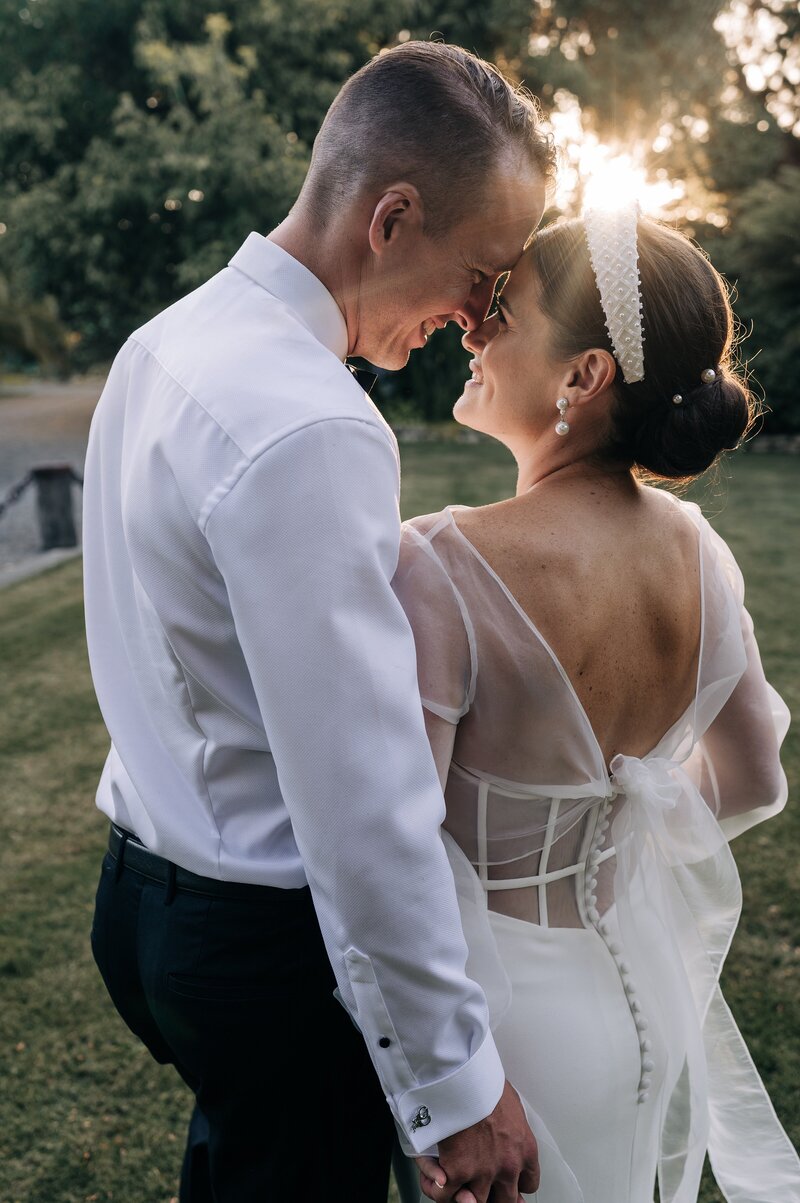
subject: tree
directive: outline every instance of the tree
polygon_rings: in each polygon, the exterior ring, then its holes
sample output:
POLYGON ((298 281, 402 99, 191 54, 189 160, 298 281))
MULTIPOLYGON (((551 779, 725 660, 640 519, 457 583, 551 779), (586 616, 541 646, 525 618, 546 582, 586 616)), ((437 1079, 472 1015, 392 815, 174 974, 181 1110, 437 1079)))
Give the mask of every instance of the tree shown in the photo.
POLYGON ((19 289, 12 287, 8 279, 0 274, 0 369, 10 363, 16 366, 30 362, 40 362, 61 375, 66 373, 68 361, 67 342, 64 329, 59 321, 57 307, 51 296, 36 302, 21 298, 19 289))
POLYGON ((738 310, 744 335, 740 353, 744 360, 750 358, 752 368, 772 413, 767 420, 767 429, 800 432, 800 411, 794 374, 800 353, 800 294, 797 283, 800 272, 800 226, 796 218, 800 209, 800 166, 786 165, 778 169, 775 178, 754 183, 733 201, 731 231, 708 242, 711 255, 731 281, 740 287, 741 295, 738 310))
MULTIPOLYGON (((540 97, 564 143, 566 163, 576 170, 584 154, 569 122, 578 124, 585 140, 630 153, 652 179, 678 180, 682 191, 668 215, 701 243, 738 282, 740 315, 754 326, 746 351, 764 348, 755 366, 784 364, 796 344, 791 283, 783 280, 784 257, 768 234, 779 219, 789 229, 793 168, 800 168, 798 104, 792 85, 800 77, 799 16, 785 0, 667 0, 514 0, 488 0, 479 6, 426 0, 351 0, 105 0, 23 0, 0 12, 0 187, 0 268, 20 297, 54 297, 80 366, 109 358, 129 331, 222 266, 252 227, 266 230, 282 218, 301 186, 314 137, 328 106, 344 80, 382 47, 413 38, 443 37, 491 59, 540 97)), ((467 357, 454 330, 438 334, 398 377, 380 383, 378 395, 434 418, 448 414, 464 380, 467 357)), ((800 403, 791 394, 788 375, 768 368, 764 380, 771 406, 770 429, 795 428, 800 403)), ((559 200, 566 211, 580 202, 580 188, 559 200)))
POLYGON ((8 200, 8 232, 3 249, 34 295, 54 294, 66 325, 81 335, 77 362, 87 364, 111 355, 130 329, 221 267, 255 221, 267 228, 281 219, 297 194, 305 172, 305 158, 267 110, 263 92, 251 84, 255 58, 242 47, 232 55, 226 45, 231 27, 224 15, 206 16, 203 42, 176 45, 153 38, 146 26, 136 38, 131 51, 147 99, 140 105, 131 91, 120 93, 106 128, 89 141, 78 160, 61 162, 50 176, 14 193, 8 200))

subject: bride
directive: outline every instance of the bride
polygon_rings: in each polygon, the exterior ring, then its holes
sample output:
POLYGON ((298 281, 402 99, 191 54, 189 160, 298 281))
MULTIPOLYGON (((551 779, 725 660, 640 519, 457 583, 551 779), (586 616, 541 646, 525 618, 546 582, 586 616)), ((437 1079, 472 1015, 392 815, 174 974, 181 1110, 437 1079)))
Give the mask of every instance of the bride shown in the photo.
MULTIPOLYGON (((517 459, 516 496, 478 509, 455 505, 405 524, 395 588, 414 628, 426 725, 447 800, 446 835, 470 956, 468 971, 485 988, 505 1072, 523 1099, 542 1154, 539 1203, 650 1203, 658 1176, 661 1203, 695 1203, 705 1152, 729 1203, 787 1203, 800 1200, 800 1163, 778 1121, 717 984, 738 918, 742 895, 728 840, 782 809, 787 795, 778 750, 789 720, 786 708, 764 678, 737 564, 698 510, 652 483, 691 480, 742 439, 751 421, 751 399, 732 363, 732 315, 722 280, 701 253, 680 234, 623 208, 547 228, 535 237, 483 326, 464 337, 473 373, 453 411, 459 422, 503 441, 517 459)), ((420 1159, 423 1194, 434 1200, 447 1168, 432 1157, 420 1159)))

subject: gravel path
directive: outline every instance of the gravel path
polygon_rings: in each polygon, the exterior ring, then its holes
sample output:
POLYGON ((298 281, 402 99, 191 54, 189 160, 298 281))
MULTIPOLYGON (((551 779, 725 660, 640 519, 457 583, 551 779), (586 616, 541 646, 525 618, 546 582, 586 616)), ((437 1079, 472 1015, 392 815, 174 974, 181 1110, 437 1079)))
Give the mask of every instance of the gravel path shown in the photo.
MULTIPOLYGON (((65 384, 44 382, 0 387, 0 500, 32 467, 65 462, 82 475, 89 427, 93 411, 105 381, 100 376, 75 379, 65 384)), ((0 518, 0 570, 36 556, 40 548, 34 487, 30 487, 0 518)), ((80 531, 81 496, 79 486, 73 488, 73 500, 77 524, 80 531)))

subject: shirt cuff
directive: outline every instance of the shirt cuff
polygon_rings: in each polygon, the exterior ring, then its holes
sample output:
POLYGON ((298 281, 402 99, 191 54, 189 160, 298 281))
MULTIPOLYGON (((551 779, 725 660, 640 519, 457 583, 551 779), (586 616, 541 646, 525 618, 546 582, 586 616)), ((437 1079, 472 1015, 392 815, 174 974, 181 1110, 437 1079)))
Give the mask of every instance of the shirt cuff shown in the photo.
POLYGON ((408 1156, 418 1156, 431 1152, 440 1141, 473 1125, 491 1114, 499 1101, 505 1085, 505 1073, 493 1039, 489 1032, 480 1048, 467 1063, 446 1077, 425 1086, 417 1086, 387 1098, 396 1122, 401 1144, 408 1156))

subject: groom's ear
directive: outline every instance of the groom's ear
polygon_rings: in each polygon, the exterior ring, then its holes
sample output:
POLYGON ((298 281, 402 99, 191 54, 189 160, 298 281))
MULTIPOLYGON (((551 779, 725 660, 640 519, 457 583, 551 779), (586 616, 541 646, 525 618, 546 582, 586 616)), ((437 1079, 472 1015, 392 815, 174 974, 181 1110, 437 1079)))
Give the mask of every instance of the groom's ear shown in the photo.
POLYGON ((406 233, 421 232, 423 223, 423 210, 421 198, 417 189, 411 184, 401 183, 393 186, 381 195, 374 208, 369 227, 369 239, 370 247, 374 254, 380 255, 406 233))

